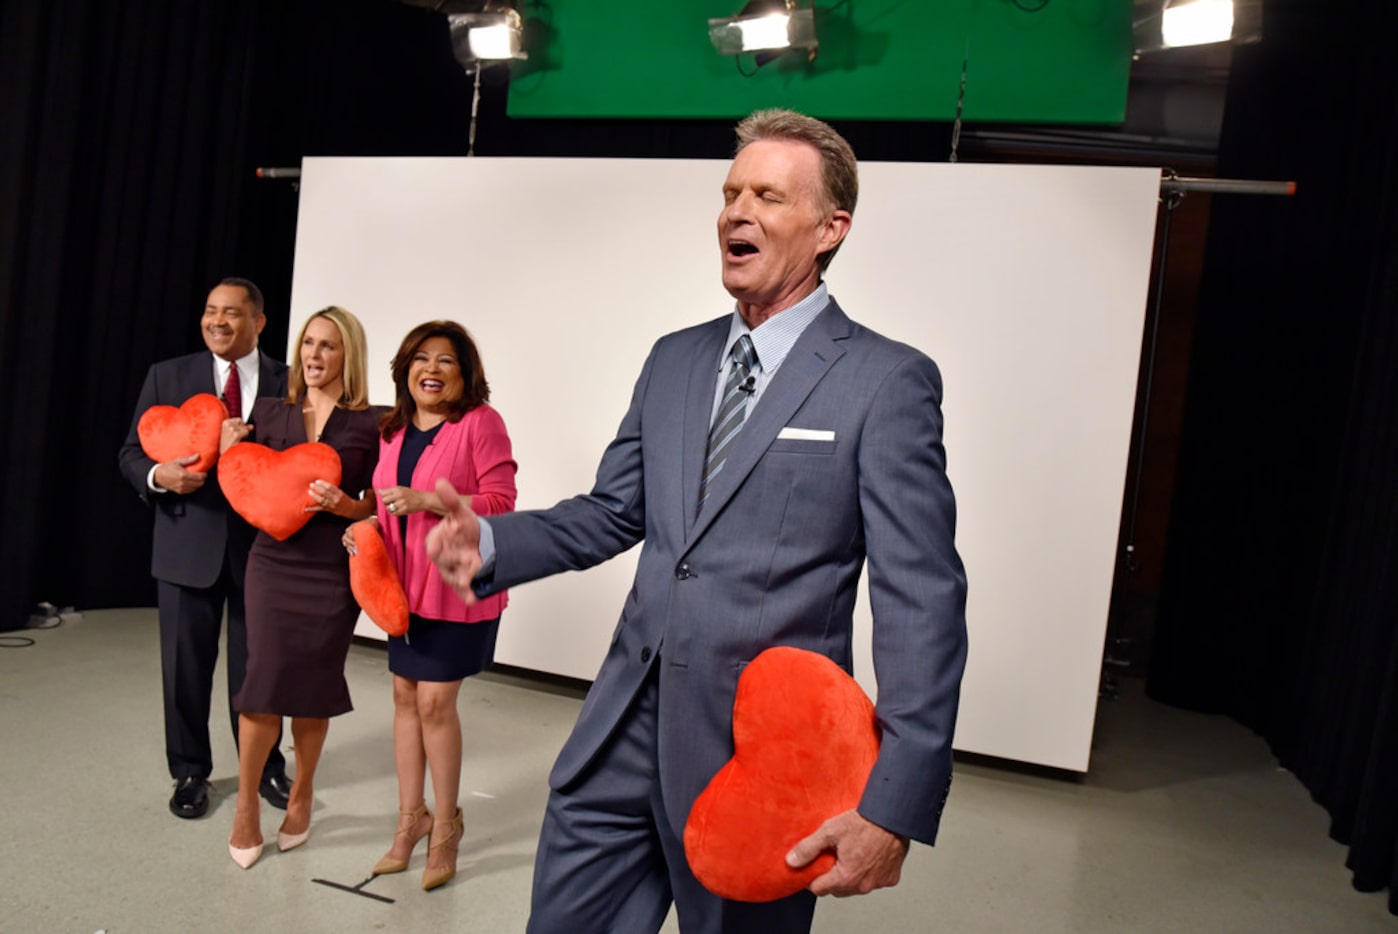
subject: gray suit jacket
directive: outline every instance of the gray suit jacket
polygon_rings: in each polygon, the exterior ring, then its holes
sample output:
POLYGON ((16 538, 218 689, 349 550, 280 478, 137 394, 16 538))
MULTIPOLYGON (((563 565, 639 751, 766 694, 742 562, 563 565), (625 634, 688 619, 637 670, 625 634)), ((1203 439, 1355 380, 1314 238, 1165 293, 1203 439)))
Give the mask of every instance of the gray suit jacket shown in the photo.
MULTIPOLYGON (((151 494, 146 479, 155 462, 143 452, 136 429, 142 414, 156 404, 178 406, 198 393, 218 394, 222 388, 214 386, 213 354, 206 350, 151 365, 137 403, 127 437, 118 454, 120 470, 144 501, 154 506, 155 514, 151 569, 152 577, 186 587, 207 588, 215 584, 223 566, 226 549, 234 550, 233 569, 238 587, 242 585, 241 575, 255 530, 229 509, 217 482, 216 465, 200 489, 190 495, 151 494)), ((287 366, 259 351, 260 364, 257 396, 285 397, 287 390, 287 366)))
POLYGON ((868 558, 882 748, 858 809, 863 816, 896 833, 933 843, 951 776, 951 744, 966 649, 964 571, 954 545, 955 504, 945 471, 939 370, 924 354, 853 323, 832 300, 803 333, 753 409, 699 516, 695 514, 715 386, 715 365, 728 332, 729 316, 666 336, 651 350, 616 438, 603 454, 593 491, 543 511, 491 516, 497 554, 492 576, 477 587, 483 594, 561 571, 593 566, 644 540, 637 572, 606 657, 550 778, 555 789, 564 787, 587 767, 611 734, 650 667, 659 660, 659 757, 663 794, 677 834, 700 790, 732 754, 731 717, 738 676, 746 664, 768 646, 789 645, 817 651, 850 670, 852 621, 858 579, 868 558), (833 432, 833 441, 778 437, 787 427, 833 432))

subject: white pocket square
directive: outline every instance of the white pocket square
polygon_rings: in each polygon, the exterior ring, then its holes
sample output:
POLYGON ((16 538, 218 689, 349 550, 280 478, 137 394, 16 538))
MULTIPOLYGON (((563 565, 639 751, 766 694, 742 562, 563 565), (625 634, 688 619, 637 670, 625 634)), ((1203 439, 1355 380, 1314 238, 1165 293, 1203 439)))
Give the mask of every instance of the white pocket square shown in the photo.
POLYGON ((777 436, 778 440, 800 440, 833 442, 835 438, 835 432, 831 430, 797 428, 788 426, 781 429, 777 436))

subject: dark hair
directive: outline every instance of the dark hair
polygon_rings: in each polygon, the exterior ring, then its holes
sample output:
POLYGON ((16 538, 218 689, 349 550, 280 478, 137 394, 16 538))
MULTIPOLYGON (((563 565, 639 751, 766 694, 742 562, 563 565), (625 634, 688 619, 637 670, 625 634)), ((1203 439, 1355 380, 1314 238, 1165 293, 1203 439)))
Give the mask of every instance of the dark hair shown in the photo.
POLYGON ((257 285, 249 279, 241 277, 227 277, 219 281, 218 286, 230 286, 243 288, 246 292, 249 300, 259 315, 265 314, 265 306, 263 294, 257 285))
POLYGON ((464 327, 456 322, 438 320, 420 324, 406 335, 392 361, 392 376, 395 388, 395 405, 381 424, 382 438, 387 440, 406 427, 417 409, 409 388, 408 375, 413 357, 427 340, 438 337, 447 339, 452 345, 458 360, 464 384, 462 398, 449 404, 447 421, 458 422, 467 412, 489 400, 489 390, 480 356, 472 338, 464 327))

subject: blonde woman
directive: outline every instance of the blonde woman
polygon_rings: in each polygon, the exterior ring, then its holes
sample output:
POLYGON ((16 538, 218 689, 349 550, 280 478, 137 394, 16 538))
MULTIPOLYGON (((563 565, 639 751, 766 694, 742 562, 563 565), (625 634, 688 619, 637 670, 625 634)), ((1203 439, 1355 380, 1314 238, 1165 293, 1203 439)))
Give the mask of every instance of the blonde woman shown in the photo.
POLYGON ((349 588, 348 566, 339 540, 348 524, 375 514, 371 477, 378 458, 378 426, 385 411, 368 405, 365 338, 360 322, 346 310, 332 305, 313 314, 301 329, 289 376, 287 399, 261 398, 253 408, 251 426, 231 426, 225 430, 224 447, 255 434, 255 440, 277 451, 312 440, 333 446, 341 458, 342 474, 338 487, 322 479, 311 484, 306 509, 314 514, 302 529, 282 542, 261 531, 250 551, 245 586, 248 641, 248 673, 233 705, 239 712, 240 783, 229 849, 234 862, 248 869, 261 854, 263 842, 258 796, 259 770, 276 738, 282 716, 291 717, 297 771, 285 815, 276 839, 283 852, 301 845, 309 837, 315 773, 331 718, 353 709, 343 672, 359 609, 349 588))

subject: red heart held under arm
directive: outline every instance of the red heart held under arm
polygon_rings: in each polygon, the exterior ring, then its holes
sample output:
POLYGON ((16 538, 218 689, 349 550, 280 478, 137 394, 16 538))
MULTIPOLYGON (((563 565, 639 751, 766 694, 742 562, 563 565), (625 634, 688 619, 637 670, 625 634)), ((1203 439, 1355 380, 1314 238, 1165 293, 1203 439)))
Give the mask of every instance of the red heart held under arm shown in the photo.
POLYGON ((222 423, 228 416, 225 405, 211 393, 200 393, 191 397, 178 407, 166 405, 155 405, 146 410, 138 421, 137 432, 142 449, 148 456, 160 464, 196 453, 200 459, 185 468, 191 472, 207 472, 218 460, 222 423))
POLYGON ((342 470, 339 456, 333 448, 318 441, 294 445, 280 452, 254 442, 242 442, 232 446, 219 458, 218 482, 231 507, 248 522, 279 540, 285 540, 304 526, 313 514, 305 509, 314 503, 307 494, 312 481, 320 479, 338 487, 342 470))
POLYGON ((733 713, 734 756, 711 780, 692 808, 684 831, 684 846, 691 869, 704 886, 721 897, 746 902, 767 902, 799 892, 834 865, 834 855, 826 853, 798 871, 787 867, 786 852, 828 819, 857 806, 877 756, 879 743, 873 705, 854 679, 824 655, 792 647, 773 647, 759 654, 740 675, 733 713))
POLYGON ((370 619, 390 636, 401 636, 407 632, 409 624, 409 608, 407 599, 399 577, 382 537, 372 523, 360 522, 349 527, 355 543, 356 553, 350 556, 349 565, 351 590, 357 602, 370 619))

